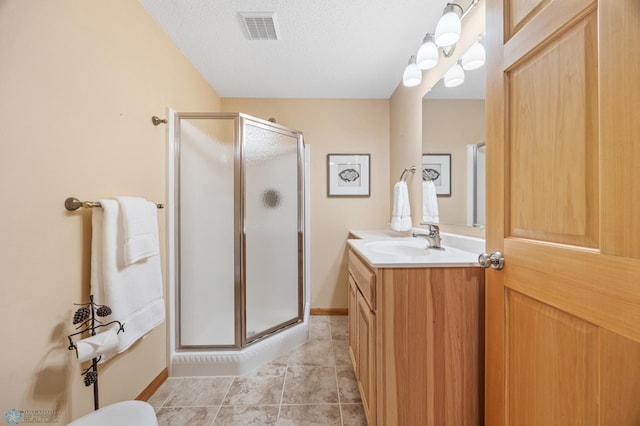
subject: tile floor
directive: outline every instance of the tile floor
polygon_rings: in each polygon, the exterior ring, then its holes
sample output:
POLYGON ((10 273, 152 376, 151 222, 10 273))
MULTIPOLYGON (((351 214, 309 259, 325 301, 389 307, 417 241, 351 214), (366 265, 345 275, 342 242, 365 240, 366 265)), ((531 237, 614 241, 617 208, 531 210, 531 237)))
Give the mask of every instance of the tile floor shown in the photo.
POLYGON ((346 316, 312 316, 310 323, 310 339, 306 344, 244 376, 234 377, 200 377, 168 378, 148 401, 155 408, 160 426, 258 425, 297 426, 315 425, 324 426, 344 426, 367 425, 348 350, 348 321, 346 316))

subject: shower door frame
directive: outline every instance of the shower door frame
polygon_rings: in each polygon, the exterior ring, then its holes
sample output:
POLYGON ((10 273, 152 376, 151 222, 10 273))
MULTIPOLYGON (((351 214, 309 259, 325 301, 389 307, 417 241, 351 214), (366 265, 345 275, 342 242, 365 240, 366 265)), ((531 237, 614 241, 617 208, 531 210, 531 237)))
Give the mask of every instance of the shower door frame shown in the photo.
POLYGON ((301 132, 242 113, 173 112, 173 137, 174 143, 172 149, 174 176, 173 188, 175 201, 173 226, 175 238, 174 245, 174 272, 173 277, 175 284, 175 342, 176 350, 211 350, 238 349, 243 348, 269 335, 301 322, 304 318, 305 284, 305 245, 304 220, 305 216, 304 169, 304 140, 301 132), (234 222, 234 345, 182 345, 181 340, 180 324, 181 312, 181 249, 180 222, 181 218, 180 193, 180 149, 181 145, 180 124, 181 119, 234 119, 234 170, 233 174, 234 222), (245 233, 244 226, 246 217, 244 197, 245 191, 245 165, 243 160, 244 142, 244 122, 250 122, 253 126, 258 127, 296 138, 297 164, 297 188, 298 304, 298 312, 297 316, 253 335, 248 339, 246 333, 246 251, 245 233))
MULTIPOLYGON (((478 158, 480 149, 485 148, 485 166, 483 171, 486 175, 486 142, 483 141, 476 144, 467 144, 467 208, 466 225, 469 226, 479 228, 484 228, 486 224, 486 217, 484 219, 485 223, 481 224, 478 223, 479 210, 479 189, 478 175, 479 177, 478 158)), ((483 204, 482 209, 486 208, 483 204)), ((485 179, 485 188, 486 186, 486 177, 485 179)))

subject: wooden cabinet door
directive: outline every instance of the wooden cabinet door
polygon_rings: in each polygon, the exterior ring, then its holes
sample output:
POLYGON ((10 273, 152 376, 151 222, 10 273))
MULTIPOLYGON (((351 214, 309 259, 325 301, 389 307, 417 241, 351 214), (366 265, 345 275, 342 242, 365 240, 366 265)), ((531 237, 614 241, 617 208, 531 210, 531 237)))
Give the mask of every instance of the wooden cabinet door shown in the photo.
POLYGON ((375 372, 375 317, 362 294, 358 292, 357 297, 358 313, 357 317, 358 343, 358 379, 364 408, 370 425, 375 425, 375 387, 376 383, 375 372))
POLYGON ((349 349, 356 376, 358 375, 358 343, 357 324, 358 310, 357 299, 358 289, 353 279, 350 274, 348 278, 349 285, 348 310, 349 332, 349 349))
POLYGON ((487 0, 487 220, 487 250, 503 252, 506 261, 503 271, 489 269, 486 274, 486 424, 492 426, 511 425, 640 425, 640 242, 640 1, 634 0, 487 0))

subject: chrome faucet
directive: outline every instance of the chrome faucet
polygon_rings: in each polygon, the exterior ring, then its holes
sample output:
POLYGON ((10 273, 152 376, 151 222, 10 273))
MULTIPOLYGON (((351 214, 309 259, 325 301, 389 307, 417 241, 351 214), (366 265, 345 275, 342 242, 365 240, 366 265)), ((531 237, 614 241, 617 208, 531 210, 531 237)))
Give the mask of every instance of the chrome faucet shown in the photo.
POLYGON ((428 234, 422 233, 417 233, 415 232, 411 235, 416 238, 419 237, 425 238, 427 240, 428 244, 427 248, 441 249, 441 244, 440 229, 438 225, 427 224, 429 232, 428 234))

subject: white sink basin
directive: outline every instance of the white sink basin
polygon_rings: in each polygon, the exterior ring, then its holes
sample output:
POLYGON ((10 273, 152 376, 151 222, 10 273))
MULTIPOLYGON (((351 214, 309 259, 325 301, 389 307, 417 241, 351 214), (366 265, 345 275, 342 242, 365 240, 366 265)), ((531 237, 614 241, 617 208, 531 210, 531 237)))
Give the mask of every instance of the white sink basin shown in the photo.
POLYGON ((389 267, 393 268, 408 267, 478 267, 478 253, 451 246, 445 242, 455 242, 454 238, 443 237, 443 249, 437 249, 427 248, 428 242, 421 238, 384 236, 386 237, 378 239, 348 239, 348 245, 367 261, 371 265, 375 267, 389 267))
POLYGON ((399 240, 390 240, 374 241, 366 243, 365 247, 373 251, 384 255, 414 257, 424 257, 430 255, 430 251, 427 247, 427 241, 397 239, 399 240))

